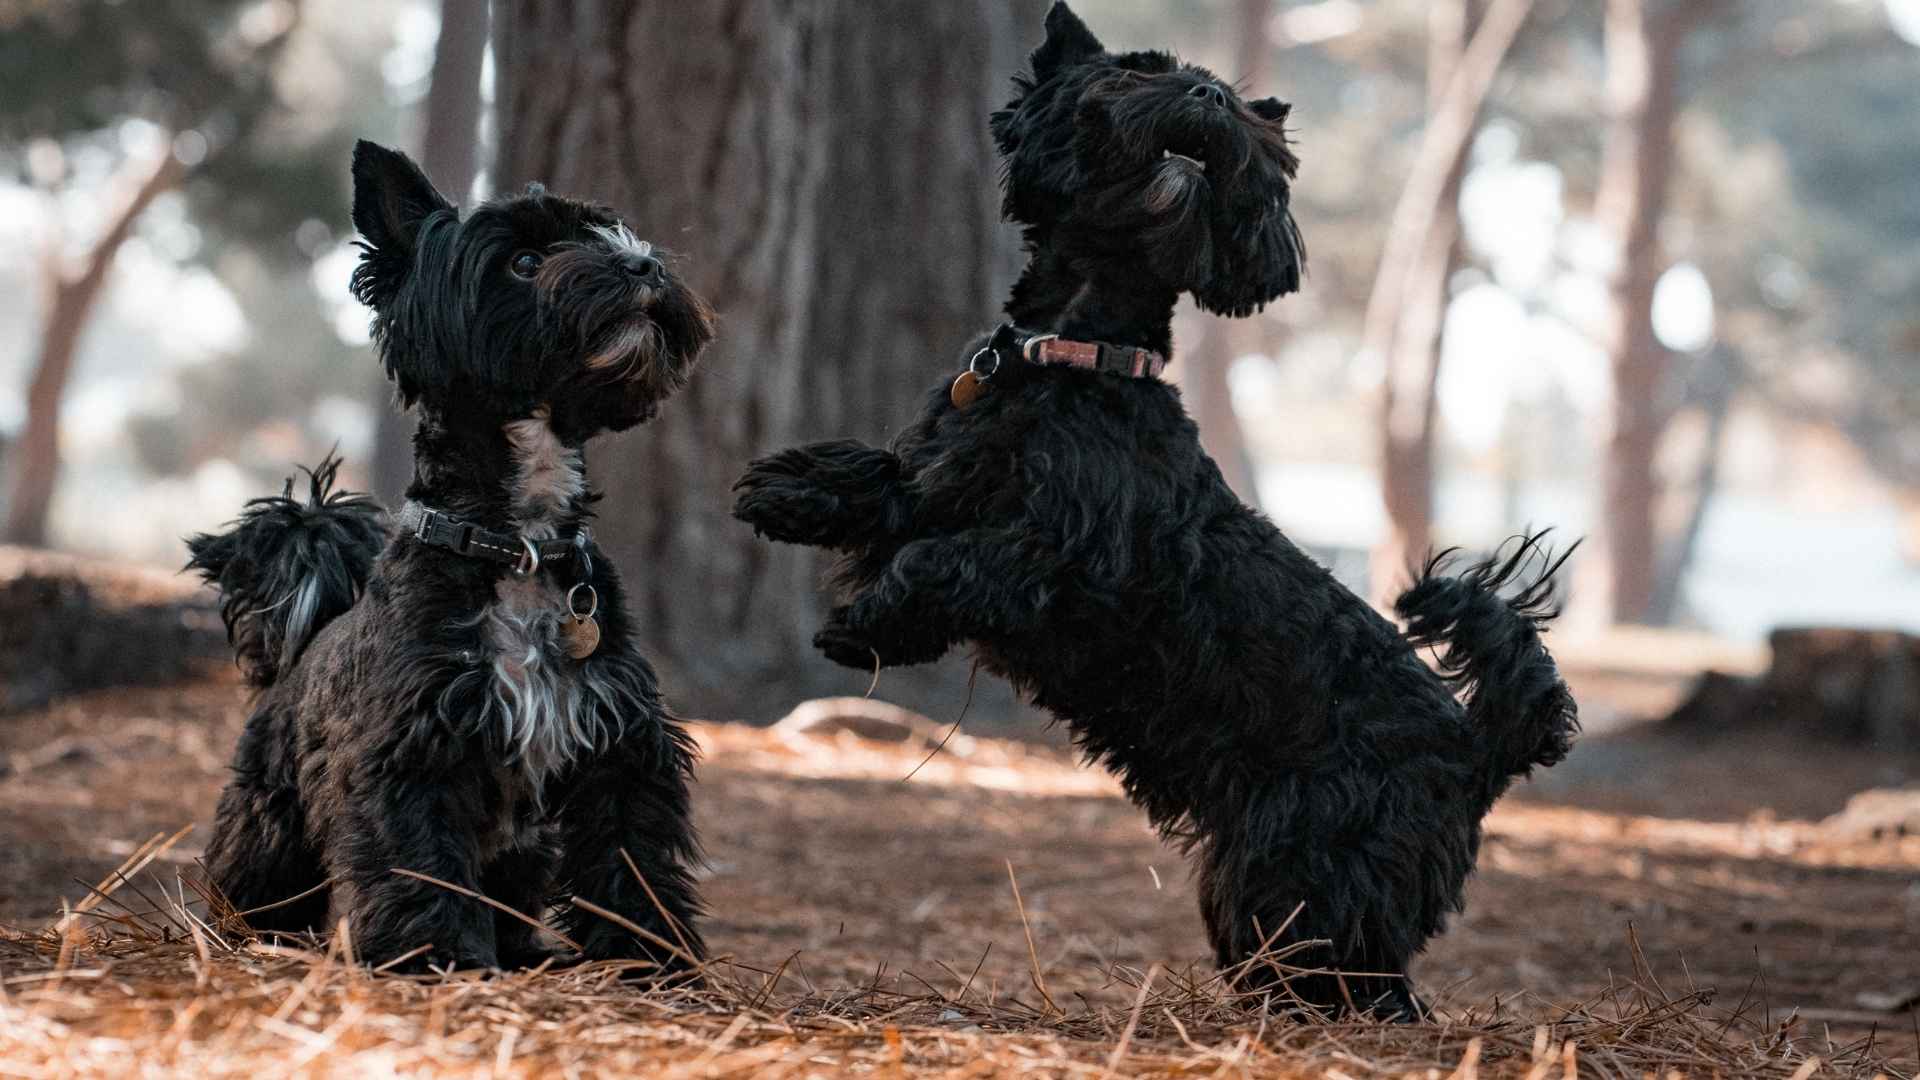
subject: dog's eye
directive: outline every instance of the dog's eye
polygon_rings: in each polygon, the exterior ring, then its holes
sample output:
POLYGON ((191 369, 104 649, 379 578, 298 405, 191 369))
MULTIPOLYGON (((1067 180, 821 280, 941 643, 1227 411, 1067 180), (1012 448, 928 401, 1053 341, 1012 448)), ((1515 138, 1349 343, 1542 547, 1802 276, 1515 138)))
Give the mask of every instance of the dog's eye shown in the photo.
POLYGON ((537 252, 528 250, 516 253, 511 260, 510 267, 511 272, 516 276, 523 279, 530 279, 534 277, 543 260, 543 256, 537 252))

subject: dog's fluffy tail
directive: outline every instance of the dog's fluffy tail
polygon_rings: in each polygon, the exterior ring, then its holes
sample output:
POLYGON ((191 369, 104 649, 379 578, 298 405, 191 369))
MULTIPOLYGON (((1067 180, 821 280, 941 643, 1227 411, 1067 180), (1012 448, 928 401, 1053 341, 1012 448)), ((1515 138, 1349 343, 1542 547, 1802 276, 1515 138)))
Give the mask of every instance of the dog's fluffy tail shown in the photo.
POLYGON ((1416 582, 1396 600, 1396 611, 1407 624, 1407 638, 1416 646, 1437 646, 1440 672, 1466 693, 1468 718, 1481 739, 1495 774, 1501 781, 1526 774, 1535 766, 1550 766, 1564 758, 1579 727, 1576 703, 1541 638, 1544 625, 1560 613, 1554 595, 1554 577, 1579 543, 1556 557, 1542 532, 1517 537, 1495 554, 1454 577, 1446 574, 1454 553, 1450 550, 1431 557, 1416 582))
POLYGON ((384 510, 366 494, 333 490, 340 459, 330 454, 316 468, 306 469, 309 490, 305 503, 294 497, 294 479, 289 477, 282 495, 250 500, 239 519, 224 532, 195 535, 187 540, 191 556, 187 566, 219 589, 221 614, 238 661, 251 685, 266 687, 292 666, 317 632, 355 603, 388 536, 384 510))

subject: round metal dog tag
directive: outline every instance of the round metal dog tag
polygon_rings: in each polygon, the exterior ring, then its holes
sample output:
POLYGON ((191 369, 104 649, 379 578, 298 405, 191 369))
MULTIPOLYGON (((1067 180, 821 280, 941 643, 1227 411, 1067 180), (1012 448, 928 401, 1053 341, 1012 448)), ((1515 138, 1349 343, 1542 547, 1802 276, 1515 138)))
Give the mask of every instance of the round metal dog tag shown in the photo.
POLYGON ((566 650, 570 659, 583 660, 592 655, 597 649, 602 636, 596 620, 592 617, 575 615, 566 620, 563 626, 566 650))
POLYGON ((952 384, 950 391, 950 398, 955 408, 966 408, 978 399, 985 392, 985 383, 970 370, 961 373, 952 384))
POLYGON ((595 618, 598 605, 597 591, 589 584, 584 582, 573 585, 566 596, 567 618, 561 623, 567 653, 573 660, 582 660, 596 652, 601 639, 601 633, 595 618), (588 605, 586 611, 580 611, 579 599, 583 591, 588 605))

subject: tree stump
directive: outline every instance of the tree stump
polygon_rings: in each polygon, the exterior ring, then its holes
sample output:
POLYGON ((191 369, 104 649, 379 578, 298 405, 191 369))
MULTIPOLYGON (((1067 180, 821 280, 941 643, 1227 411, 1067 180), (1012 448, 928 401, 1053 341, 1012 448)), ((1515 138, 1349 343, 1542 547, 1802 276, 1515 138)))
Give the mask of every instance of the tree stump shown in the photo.
POLYGON ((187 677, 198 663, 224 655, 226 644, 213 597, 189 580, 153 571, 21 548, 0 548, 0 715, 42 706, 65 694, 114 686, 158 684, 187 677))
POLYGON ((1722 729, 1760 724, 1794 730, 1850 744, 1869 745, 1891 752, 1920 752, 1920 637, 1894 630, 1834 627, 1781 628, 1769 635, 1772 657, 1769 668, 1756 679, 1740 679, 1717 672, 1706 672, 1689 697, 1666 720, 1681 727, 1722 729))

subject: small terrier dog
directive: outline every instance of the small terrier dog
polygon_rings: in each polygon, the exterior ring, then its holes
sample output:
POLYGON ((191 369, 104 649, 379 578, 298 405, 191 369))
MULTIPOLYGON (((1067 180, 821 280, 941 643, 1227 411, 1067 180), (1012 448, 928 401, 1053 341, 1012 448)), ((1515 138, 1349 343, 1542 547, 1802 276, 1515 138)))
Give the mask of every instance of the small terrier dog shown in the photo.
POLYGON ((205 862, 212 881, 256 929, 294 931, 346 923, 360 960, 423 969, 529 966, 550 954, 539 929, 471 898, 475 891, 539 922, 550 904, 575 895, 609 911, 641 933, 573 904, 560 906, 556 938, 577 946, 577 959, 635 959, 638 975, 665 978, 702 958, 689 795, 693 753, 687 734, 661 703, 654 672, 632 642, 618 574, 590 538, 583 447, 594 436, 641 423, 681 384, 712 334, 712 312, 611 210, 550 194, 538 186, 482 204, 463 218, 405 155, 362 141, 353 152, 353 220, 364 241, 352 288, 375 311, 374 336, 403 406, 418 408, 414 477, 392 525, 369 498, 330 492, 337 460, 311 471, 310 498, 257 499, 229 532, 192 538, 190 566, 221 590, 224 616, 242 668, 259 692, 220 802, 205 862))
POLYGON ((1013 101, 991 121, 1004 162, 1005 213, 1024 228, 1030 259, 1005 308, 1011 321, 970 347, 966 366, 886 451, 843 440, 795 448, 754 461, 739 483, 735 514, 769 539, 839 549, 835 580, 843 595, 814 642, 831 660, 857 668, 930 662, 961 641, 1068 725, 1086 756, 1111 768, 1164 836, 1196 855, 1201 909, 1216 958, 1234 984, 1256 993, 1284 989, 1314 1008, 1414 1019, 1423 1009, 1404 975, 1411 959, 1461 905, 1486 813, 1515 777, 1562 758, 1576 729, 1575 704, 1540 639, 1557 568, 1537 536, 1455 578, 1435 559, 1398 603, 1405 637, 1230 492, 1161 371, 1179 293, 1218 313, 1243 316, 1299 285, 1305 251, 1287 204, 1296 162, 1282 126, 1289 108, 1276 100, 1244 102, 1211 73, 1158 52, 1110 53, 1064 3, 1056 3, 1013 101), (1509 600, 1499 594, 1538 561, 1542 572, 1509 600), (1415 655, 1421 645, 1440 646, 1440 675, 1415 655))

